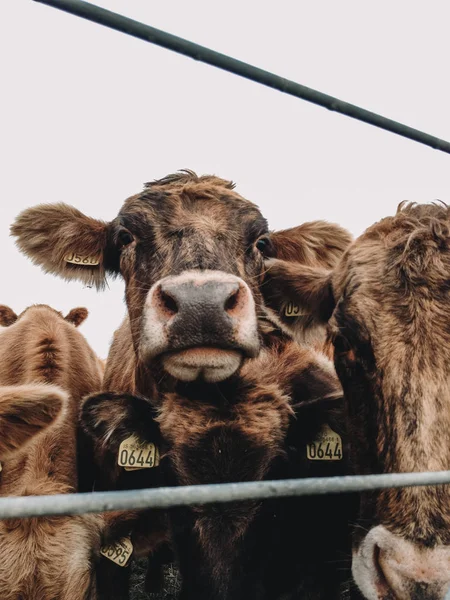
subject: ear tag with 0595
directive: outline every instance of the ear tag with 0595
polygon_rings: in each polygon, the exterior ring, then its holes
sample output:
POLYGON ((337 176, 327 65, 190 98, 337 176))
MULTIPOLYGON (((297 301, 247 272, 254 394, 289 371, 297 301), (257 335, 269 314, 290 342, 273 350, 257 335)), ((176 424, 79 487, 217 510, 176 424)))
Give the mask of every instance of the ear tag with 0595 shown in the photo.
POLYGON ((133 546, 130 538, 123 538, 119 540, 101 548, 100 554, 104 556, 116 564, 124 568, 128 563, 133 551, 133 546))

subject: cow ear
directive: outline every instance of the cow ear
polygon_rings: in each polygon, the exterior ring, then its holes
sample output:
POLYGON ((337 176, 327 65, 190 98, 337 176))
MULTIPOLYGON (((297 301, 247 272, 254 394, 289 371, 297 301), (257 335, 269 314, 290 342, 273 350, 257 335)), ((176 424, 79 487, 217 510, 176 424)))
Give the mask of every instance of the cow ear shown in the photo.
POLYGON ((311 361, 304 365, 303 369, 295 372, 290 382, 290 393, 295 416, 291 423, 288 437, 292 436, 294 444, 296 439, 304 441, 314 438, 325 422, 342 435, 341 429, 344 421, 345 406, 342 388, 336 375, 332 361, 322 356, 318 359, 316 353, 311 352, 311 361))
POLYGON ((268 259, 266 263, 266 280, 262 290, 268 306, 279 311, 280 319, 295 318, 310 318, 321 324, 326 323, 334 310, 335 304, 331 283, 332 271, 319 268, 309 267, 276 259, 268 259))
POLYGON ((67 405, 68 397, 62 390, 55 386, 37 384, 33 385, 12 386, 0 387, 0 457, 2 458, 20 449, 29 441, 56 421, 67 405))
POLYGON ((104 222, 86 216, 78 210, 68 205, 60 203, 52 205, 44 204, 27 209, 20 213, 11 227, 11 234, 16 237, 16 243, 20 250, 34 262, 39 265, 47 272, 55 274, 68 280, 78 279, 89 285, 94 285, 98 288, 102 288, 105 284, 105 273, 114 262, 108 243, 110 225, 104 222))
POLYGON ((80 419, 81 426, 85 433, 92 439, 99 450, 117 452, 120 444, 123 440, 133 435, 137 435, 141 440, 159 444, 160 438, 159 428, 155 420, 157 415, 155 410, 146 398, 123 393, 103 392, 88 396, 84 399, 81 410, 80 419))
POLYGON ((88 310, 83 307, 73 308, 65 317, 65 320, 71 323, 76 327, 80 326, 84 322, 88 316, 88 310))
POLYGON ((342 255, 352 242, 352 235, 341 226, 323 221, 313 221, 289 229, 272 232, 269 237, 272 247, 270 257, 293 263, 314 267, 315 266, 327 269, 333 268, 337 263, 342 255))
POLYGON ((295 335, 316 331, 318 326, 323 334, 323 325, 328 319, 334 309, 334 301, 331 284, 332 269, 352 242, 351 234, 341 227, 324 221, 315 221, 293 228, 271 233, 269 251, 266 262, 267 270, 262 290, 268 313, 277 323, 295 335))
POLYGON ((14 311, 9 307, 4 305, 0 305, 0 325, 6 327, 12 325, 16 321, 18 317, 14 311))

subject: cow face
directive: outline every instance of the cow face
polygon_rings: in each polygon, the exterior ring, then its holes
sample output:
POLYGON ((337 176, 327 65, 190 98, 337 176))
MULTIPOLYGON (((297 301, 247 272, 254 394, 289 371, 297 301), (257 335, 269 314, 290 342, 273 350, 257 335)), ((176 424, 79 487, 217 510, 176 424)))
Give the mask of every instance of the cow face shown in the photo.
MULTIPOLYGON (((315 311, 316 318, 328 323, 328 332, 334 346, 335 365, 345 393, 353 448, 353 461, 359 473, 378 473, 450 470, 450 331, 448 323, 450 256, 450 210, 440 205, 410 205, 400 207, 395 217, 385 219, 368 229, 346 252, 334 270, 294 267, 281 261, 269 261, 270 274, 284 290, 285 295, 315 311)), ((450 586, 450 492, 448 486, 394 489, 363 494, 359 524, 354 536, 353 575, 360 589, 368 599, 412 598, 443 599, 450 586)))
POLYGON ((258 285, 262 274, 264 246, 269 245, 267 223, 256 207, 233 191, 232 183, 213 177, 198 177, 189 172, 171 176, 146 186, 144 192, 128 199, 113 222, 107 224, 89 219, 74 209, 63 205, 38 207, 22 214, 13 227, 19 246, 47 269, 69 278, 78 278, 101 286, 106 272, 121 274, 126 284, 126 296, 134 345, 139 361, 146 364, 161 362, 164 370, 180 380, 189 381, 201 376, 208 381, 222 380, 236 371, 244 358, 256 356, 261 348, 257 315, 260 310, 261 298, 258 285))
MULTIPOLYGON (((261 339, 261 318, 265 313, 260 287, 264 270, 264 257, 275 256, 284 243, 276 243, 277 234, 289 238, 289 232, 269 235, 266 222, 257 207, 237 194, 231 183, 212 176, 197 177, 193 172, 184 172, 147 185, 142 193, 127 199, 114 222, 105 223, 88 218, 75 209, 64 205, 43 205, 27 210, 18 217, 11 230, 20 248, 46 270, 70 279, 76 278, 102 287, 106 273, 122 275, 126 284, 126 298, 134 347, 139 363, 160 368, 178 380, 190 381, 200 378, 212 382, 224 380, 238 369, 245 358, 259 355, 261 339)), ((279 298, 272 297, 272 313, 279 308, 279 298)), ((311 248, 310 253, 318 255, 317 248, 311 248)), ((298 233, 292 230, 292 238, 298 233)))
POLYGON ((221 381, 236 371, 245 357, 255 357, 260 351, 260 337, 257 317, 261 303, 259 284, 263 267, 263 247, 268 226, 256 207, 236 194, 229 183, 215 178, 193 179, 191 175, 166 180, 154 186, 150 185, 143 194, 126 202, 113 228, 112 236, 121 243, 120 271, 126 282, 126 295, 134 343, 142 362, 149 363, 156 360, 162 363, 164 370, 179 380, 189 381, 202 377, 207 381, 221 381))

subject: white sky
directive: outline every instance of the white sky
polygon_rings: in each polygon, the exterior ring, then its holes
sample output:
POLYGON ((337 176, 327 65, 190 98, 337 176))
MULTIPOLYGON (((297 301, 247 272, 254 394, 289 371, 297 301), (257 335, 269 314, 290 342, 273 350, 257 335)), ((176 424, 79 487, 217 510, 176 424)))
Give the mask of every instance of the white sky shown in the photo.
MULTIPOLYGON (((18 311, 38 301, 64 311, 85 304, 92 313, 81 329, 100 356, 106 357, 111 335, 125 313, 122 282, 110 283, 110 290, 101 293, 46 275, 16 251, 8 227, 20 210, 40 202, 68 202, 95 218, 113 219, 126 197, 140 190, 144 182, 184 168, 234 179, 238 191, 259 205, 273 228, 284 228, 317 218, 338 222, 358 234, 377 219, 393 213, 400 200, 428 201, 438 199, 450 202, 450 156, 317 107, 29 0, 0 0, 0 200, 3 214, 0 224, 0 253, 3 278, 0 301, 18 311)), ((209 0, 150 1, 140 0, 101 0, 97 4, 210 47, 443 138, 450 139, 450 94, 448 56, 450 7, 445 0, 432 2, 409 0, 369 2, 228 0, 220 3, 209 0)))

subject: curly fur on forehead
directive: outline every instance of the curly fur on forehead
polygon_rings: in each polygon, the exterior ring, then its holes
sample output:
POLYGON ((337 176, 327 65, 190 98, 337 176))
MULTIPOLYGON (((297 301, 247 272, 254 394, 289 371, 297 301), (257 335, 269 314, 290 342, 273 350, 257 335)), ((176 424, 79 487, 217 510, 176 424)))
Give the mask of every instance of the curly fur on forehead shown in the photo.
POLYGON ((442 202, 435 202, 428 204, 419 204, 412 202, 401 202, 395 216, 385 218, 368 229, 361 239, 374 239, 381 240, 388 254, 388 268, 396 270, 403 281, 416 285, 423 284, 432 278, 434 282, 448 280, 448 260, 444 259, 450 248, 450 207, 442 202))
POLYGON ((197 176, 193 171, 183 170, 152 182, 146 183, 142 192, 128 198, 125 202, 119 214, 120 219, 133 219, 137 218, 139 222, 145 220, 145 215, 156 225, 167 224, 176 232, 187 223, 197 229, 212 221, 217 228, 236 233, 241 230, 243 223, 247 228, 256 229, 256 236, 266 232, 268 228, 267 222, 263 217, 258 206, 235 191, 233 182, 211 175, 197 176))
POLYGON ((235 184, 231 181, 225 180, 213 175, 198 176, 193 170, 183 169, 176 173, 168 175, 161 179, 145 183, 145 189, 150 189, 169 186, 174 187, 178 187, 190 183, 204 184, 206 186, 224 187, 226 189, 231 190, 235 188, 235 184))

